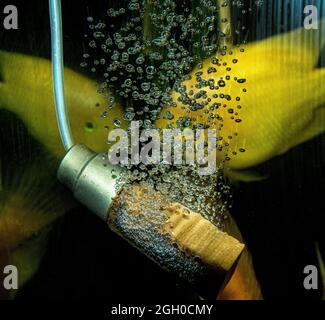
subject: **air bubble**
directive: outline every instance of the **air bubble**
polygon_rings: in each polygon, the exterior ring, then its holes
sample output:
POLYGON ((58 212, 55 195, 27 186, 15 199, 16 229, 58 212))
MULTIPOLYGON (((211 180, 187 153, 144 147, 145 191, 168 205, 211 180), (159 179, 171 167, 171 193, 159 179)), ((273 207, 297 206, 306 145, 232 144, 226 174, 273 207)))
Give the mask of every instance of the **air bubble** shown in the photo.
POLYGON ((220 80, 219 79, 218 84, 220 87, 225 87, 226 84, 224 80, 220 80))
POLYGON ((115 119, 114 118, 113 123, 116 127, 120 127, 121 125, 121 120, 119 119, 115 119))
POLYGON ((151 75, 155 74, 156 71, 155 67, 151 66, 148 66, 146 69, 147 74, 151 75))
POLYGON ((141 84, 141 87, 143 91, 147 91, 150 90, 150 83, 149 82, 145 82, 141 84))

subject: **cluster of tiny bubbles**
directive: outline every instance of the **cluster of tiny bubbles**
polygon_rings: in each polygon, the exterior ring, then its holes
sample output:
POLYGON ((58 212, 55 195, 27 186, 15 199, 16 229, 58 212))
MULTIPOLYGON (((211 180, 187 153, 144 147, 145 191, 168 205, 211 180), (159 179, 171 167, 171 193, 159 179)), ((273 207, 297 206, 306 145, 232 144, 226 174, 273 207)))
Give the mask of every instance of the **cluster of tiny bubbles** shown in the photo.
MULTIPOLYGON (((199 63, 195 72, 186 78, 191 81, 187 86, 183 83, 179 83, 175 90, 178 94, 177 103, 187 110, 189 115, 194 111, 200 112, 201 116, 186 116, 179 117, 175 124, 173 115, 169 113, 164 116, 167 123, 167 127, 171 129, 175 127, 182 129, 190 127, 193 129, 206 129, 213 128, 222 131, 225 119, 232 121, 239 125, 243 121, 240 115, 242 107, 241 102, 241 96, 247 93, 246 84, 246 79, 235 75, 236 74, 229 75, 233 67, 239 63, 238 57, 232 58, 233 50, 228 50, 221 53, 219 57, 213 56, 209 57, 210 62, 208 67, 203 67, 203 63, 199 63), (224 91, 228 87, 233 87, 231 94, 224 91), (200 117, 204 114, 203 121, 200 122, 200 117), (236 86, 232 86, 235 81, 236 86), (225 116, 224 110, 227 111, 225 116), (232 103, 235 102, 235 107, 232 103)), ((237 150, 229 148, 231 141, 234 137, 238 136, 238 132, 232 132, 226 137, 219 134, 218 138, 222 143, 218 143, 218 150, 224 154, 224 160, 229 161, 239 153, 245 152, 245 149, 240 147, 237 150)), ((245 48, 241 47, 239 53, 245 52, 245 48)))
MULTIPOLYGON (((218 53, 218 57, 211 57, 212 64, 208 71, 212 76, 223 67, 227 73, 231 67, 222 63, 222 56, 231 53, 226 46, 220 47, 221 41, 225 36, 220 27, 219 8, 216 1, 206 0, 186 1, 162 0, 131 0, 114 3, 114 8, 108 8, 105 16, 98 20, 91 16, 87 17, 89 31, 85 36, 88 45, 83 55, 81 66, 87 68, 100 79, 99 91, 107 93, 108 98, 107 111, 102 113, 101 117, 109 117, 110 109, 114 108, 117 101, 121 101, 124 106, 124 116, 125 121, 140 120, 141 128, 153 128, 155 121, 159 118, 163 108, 177 105, 172 99, 172 93, 176 91, 180 93, 181 102, 191 110, 200 110, 209 104, 209 123, 196 123, 195 128, 207 128, 220 120, 213 110, 227 106, 227 101, 234 99, 238 102, 237 110, 228 108, 229 114, 237 123, 241 122, 239 112, 241 107, 239 95, 232 97, 221 92, 216 93, 213 102, 204 92, 205 86, 221 91, 230 80, 227 76, 216 81, 204 78, 198 73, 196 86, 201 87, 194 94, 183 88, 182 83, 190 78, 191 72, 195 66, 202 67, 204 59, 218 53)), ((129 167, 125 174, 118 178, 123 184, 146 181, 174 201, 178 201, 205 216, 222 228, 222 218, 226 218, 228 202, 221 199, 230 194, 230 188, 223 182, 221 168, 215 175, 199 176, 196 167, 187 165, 173 166, 162 164, 149 167, 142 165, 129 167)), ((187 127, 191 125, 191 119, 185 117, 178 120, 178 125, 187 127)), ((119 127, 122 121, 114 118, 114 126, 119 127)), ((174 117, 171 111, 168 115, 170 121, 174 117)), ((235 79, 240 83, 244 83, 246 79, 235 79)), ((240 1, 234 1, 234 5, 241 6, 240 1)), ((234 58, 231 63, 236 64, 238 60, 234 58)), ((226 161, 231 156, 226 155, 226 161)))
MULTIPOLYGON (((201 279, 205 279, 210 275, 212 276, 210 267, 202 263, 201 259, 190 252, 178 244, 164 228, 168 220, 168 216, 164 210, 168 203, 164 197, 158 196, 156 192, 144 181, 140 181, 140 185, 145 192, 138 193, 131 189, 127 190, 124 189, 119 204, 115 206, 110 210, 109 221, 110 227, 135 246, 142 252, 153 259, 163 268, 187 281, 193 285, 199 284, 201 279), (152 200, 148 203, 148 198, 152 200), (136 214, 133 213, 136 209, 136 214)), ((182 214, 188 214, 188 210, 184 209, 182 214)))
POLYGON ((130 170, 124 170, 122 174, 116 179, 117 189, 124 188, 131 188, 134 183, 139 183, 144 182, 150 187, 164 195, 167 200, 171 202, 177 202, 182 204, 194 211, 199 213, 222 230, 224 227, 224 220, 228 218, 228 211, 229 207, 228 202, 231 197, 231 190, 229 186, 225 184, 221 174, 222 170, 222 166, 219 167, 214 174, 206 175, 198 175, 198 166, 186 165, 178 165, 178 166, 162 164, 149 167, 141 163, 139 166, 132 168, 132 165, 126 167, 130 170))
POLYGON ((97 21, 92 17, 87 18, 90 32, 85 35, 88 43, 88 48, 84 55, 80 66, 87 67, 101 78, 100 90, 104 91, 108 89, 117 97, 123 100, 127 100, 129 106, 125 116, 126 120, 130 120, 130 113, 139 118, 149 118, 152 122, 158 117, 161 109, 171 103, 170 93, 175 89, 175 82, 183 80, 198 60, 208 56, 218 50, 218 39, 222 32, 218 30, 218 7, 213 0, 199 0, 195 6, 190 7, 187 1, 160 0, 131 0, 120 3, 118 8, 109 8, 105 19, 97 21), (119 26, 121 19, 124 23, 119 26))

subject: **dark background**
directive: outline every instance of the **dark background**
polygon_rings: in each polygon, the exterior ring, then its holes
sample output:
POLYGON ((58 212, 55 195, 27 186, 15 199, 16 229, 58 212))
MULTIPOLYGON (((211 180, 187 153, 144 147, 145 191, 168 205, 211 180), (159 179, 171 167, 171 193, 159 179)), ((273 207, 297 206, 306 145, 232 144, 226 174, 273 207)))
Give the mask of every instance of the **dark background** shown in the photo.
MULTIPOLYGON (((234 206, 232 213, 236 220, 252 253, 257 274, 265 299, 319 299, 322 295, 322 288, 315 291, 308 291, 303 288, 303 270, 306 265, 313 264, 317 265, 315 246, 316 241, 325 250, 324 236, 325 144, 325 136, 321 136, 292 150, 283 156, 272 160, 256 169, 270 178, 258 183, 240 184, 234 188, 234 206)), ((52 230, 49 246, 39 272, 21 291, 18 296, 18 300, 45 299, 91 299, 120 302, 127 301, 145 301, 178 300, 193 297, 192 293, 164 272, 118 237, 108 230, 106 226, 85 209, 80 207, 57 222, 52 230)), ((20 52, 50 58, 50 34, 47 1, 41 0, 9 2, 18 6, 19 16, 19 31, 5 31, 0 28, 0 49, 20 52)), ((65 65, 84 73, 79 66, 84 48, 84 35, 87 31, 86 16, 94 14, 97 18, 105 13, 109 1, 89 0, 71 1, 63 1, 65 65)), ((267 14, 272 11, 272 3, 283 3, 285 8, 290 1, 265 1, 265 5, 244 18, 252 29, 259 27, 257 31, 250 34, 250 38, 260 38, 291 28, 280 24, 283 18, 278 21, 267 14), (262 28, 263 20, 267 26, 262 28)), ((6 114, 8 121, 20 121, 12 116, 6 114)), ((0 5, 1 13, 4 5, 9 4, 2 0, 0 5)), ((4 117, 4 112, 0 109, 0 117, 4 117)), ((246 8, 251 1, 246 1, 246 8)), ((240 16, 235 11, 234 16, 240 16)))

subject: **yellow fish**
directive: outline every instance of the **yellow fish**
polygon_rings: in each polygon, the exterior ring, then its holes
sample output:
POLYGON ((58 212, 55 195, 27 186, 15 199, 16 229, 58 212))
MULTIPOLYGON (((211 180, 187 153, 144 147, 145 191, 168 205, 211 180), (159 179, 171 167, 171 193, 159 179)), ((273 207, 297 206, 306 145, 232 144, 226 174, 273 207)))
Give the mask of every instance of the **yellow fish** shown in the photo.
MULTIPOLYGON (((16 265, 19 271, 18 285, 20 289, 36 272, 46 248, 49 226, 57 219, 76 206, 76 204, 71 195, 56 179, 56 164, 57 160, 29 135, 24 125, 11 113, 5 110, 1 110, 0 123, 0 269, 9 264, 16 265)), ((13 298, 17 292, 16 290, 6 291, 0 285, 0 300, 6 298, 13 298)))
MULTIPOLYGON (((15 264, 19 269, 19 289, 36 273, 48 240, 46 236, 48 225, 77 205, 56 179, 56 161, 64 156, 64 152, 58 130, 54 105, 51 68, 50 60, 14 53, 0 51, 0 109, 6 110, 16 115, 24 124, 25 128, 15 122, 3 120, 6 129, 1 133, 6 145, 12 146, 13 150, 0 144, 0 207, 0 265, 15 264), (35 149, 34 143, 29 140, 26 130, 45 147, 47 153, 39 147, 35 149), (24 162, 14 161, 15 157, 23 157, 24 162)), ((65 82, 66 98, 73 137, 76 143, 83 143, 98 152, 105 151, 108 147, 106 142, 109 131, 116 127, 115 118, 120 122, 120 127, 124 128, 126 123, 123 119, 123 108, 117 103, 113 109, 107 109, 109 103, 105 95, 97 93, 95 82, 65 67, 65 82)), ((16 292, 0 291, 0 298, 13 298, 16 292)))
POLYGON ((218 142, 221 151, 217 155, 217 161, 225 161, 225 174, 245 180, 245 176, 240 177, 240 171, 260 164, 316 136, 325 130, 325 68, 317 69, 316 67, 320 52, 324 45, 325 36, 320 30, 307 30, 302 28, 240 47, 236 47, 226 50, 224 55, 220 54, 206 60, 190 74, 190 79, 183 81, 183 93, 173 92, 172 97, 174 104, 164 109, 160 119, 156 122, 157 128, 165 128, 167 124, 175 128, 182 119, 190 122, 193 127, 198 124, 207 125, 212 129, 218 130, 218 135, 223 139, 218 142))
MULTIPOLYGON (((51 69, 51 64, 49 60, 15 53, 0 51, 0 107, 16 114, 26 125, 31 135, 43 144, 53 154, 59 158, 63 157, 64 153, 56 121, 53 92, 51 69)), ((104 127, 108 126, 108 129, 113 129, 120 121, 120 127, 126 127, 123 118, 123 110, 119 104, 109 110, 107 96, 98 93, 94 81, 65 67, 65 91, 72 132, 75 143, 83 143, 97 152, 106 151, 107 147, 107 138, 108 132, 104 127)))

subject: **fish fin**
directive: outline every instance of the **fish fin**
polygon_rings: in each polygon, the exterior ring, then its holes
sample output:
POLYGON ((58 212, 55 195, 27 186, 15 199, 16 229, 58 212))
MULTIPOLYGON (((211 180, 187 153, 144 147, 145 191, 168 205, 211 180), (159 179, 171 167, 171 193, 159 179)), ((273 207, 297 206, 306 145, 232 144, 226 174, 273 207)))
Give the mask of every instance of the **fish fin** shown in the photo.
POLYGON ((230 170, 226 170, 224 174, 230 181, 235 183, 238 182, 254 182, 261 181, 267 178, 267 177, 256 172, 245 170, 236 170, 228 169, 230 170))
MULTIPOLYGON (((46 233, 51 223, 56 219, 69 211, 76 205, 70 193, 56 179, 57 164, 55 159, 50 156, 40 144, 29 135, 25 126, 14 114, 6 110, 0 110, 0 174, 1 180, 0 203, 0 262, 7 262, 19 266, 19 288, 35 274, 41 261, 46 245, 46 236, 39 236, 46 233)), ((17 293, 10 293, 11 298, 17 293)))
POLYGON ((323 288, 323 293, 322 300, 325 300, 325 265, 324 260, 320 251, 319 245, 316 241, 315 246, 315 248, 318 262, 320 271, 322 284, 323 288))
POLYGON ((1 182, 2 188, 0 194, 0 250, 12 250, 58 218, 75 206, 75 203, 70 194, 56 179, 56 163, 44 150, 41 145, 29 136, 25 127, 14 115, 9 112, 2 110, 0 120, 0 166, 1 182))
POLYGON ((276 52, 280 47, 282 51, 284 47, 286 50, 286 61, 290 61, 296 64, 296 68, 304 68, 310 69, 314 68, 317 64, 321 51, 325 44, 325 19, 321 19, 320 24, 318 29, 311 29, 309 30, 303 27, 296 29, 292 31, 273 36, 263 41, 264 46, 261 46, 261 42, 257 42, 257 46, 264 47, 264 49, 269 49, 272 53, 276 52))

